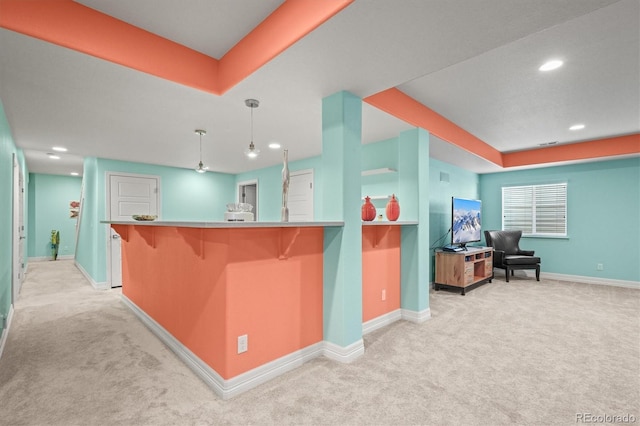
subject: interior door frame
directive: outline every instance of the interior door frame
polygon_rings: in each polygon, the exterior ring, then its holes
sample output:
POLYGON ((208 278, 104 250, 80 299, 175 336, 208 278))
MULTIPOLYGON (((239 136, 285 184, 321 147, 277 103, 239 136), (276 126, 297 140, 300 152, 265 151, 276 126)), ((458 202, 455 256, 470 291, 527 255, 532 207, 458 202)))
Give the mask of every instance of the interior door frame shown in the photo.
POLYGON ((259 186, 258 179, 253 179, 244 181, 240 182, 237 182, 236 187, 236 201, 241 202, 241 186, 254 185, 255 183, 256 189, 256 204, 253 211, 254 213, 254 220, 257 221, 259 220, 259 186))
POLYGON ((20 292, 22 282, 24 274, 24 247, 21 247, 21 241, 25 241, 24 232, 24 178, 22 175, 22 170, 16 154, 14 153, 12 157, 13 170, 12 183, 13 190, 12 199, 12 292, 11 290, 12 305, 16 301, 20 292))
MULTIPOLYGON (((107 221, 111 220, 111 176, 120 176, 138 178, 152 178, 157 180, 157 194, 156 198, 158 218, 160 220, 162 215, 161 208, 162 205, 161 200, 161 177, 158 175, 150 175, 112 171, 105 171, 105 216, 107 221)), ((107 277, 108 288, 112 288, 112 247, 111 228, 110 224, 105 226, 106 237, 107 277)), ((134 222, 133 217, 130 222, 134 222)))

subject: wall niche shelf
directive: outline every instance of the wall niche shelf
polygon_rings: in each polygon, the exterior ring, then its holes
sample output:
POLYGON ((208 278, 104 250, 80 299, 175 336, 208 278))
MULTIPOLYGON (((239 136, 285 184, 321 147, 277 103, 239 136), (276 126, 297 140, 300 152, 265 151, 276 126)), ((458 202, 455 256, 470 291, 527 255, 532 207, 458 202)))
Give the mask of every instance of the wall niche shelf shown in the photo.
MULTIPOLYGON (((369 196, 370 200, 386 200, 390 198, 392 196, 390 195, 372 195, 374 196, 369 196)), ((366 196, 362 196, 364 197, 361 197, 361 200, 365 200, 366 196)))
POLYGON ((376 175, 380 174, 393 173, 397 172, 397 170, 392 168, 377 168, 379 169, 375 169, 363 170, 361 173, 362 176, 367 176, 376 175))

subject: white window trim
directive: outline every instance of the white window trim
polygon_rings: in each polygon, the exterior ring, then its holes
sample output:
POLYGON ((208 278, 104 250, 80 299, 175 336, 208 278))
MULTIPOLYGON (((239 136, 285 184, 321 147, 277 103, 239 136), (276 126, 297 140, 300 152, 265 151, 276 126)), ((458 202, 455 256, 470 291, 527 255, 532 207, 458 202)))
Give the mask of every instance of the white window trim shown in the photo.
MULTIPOLYGON (((568 186, 568 182, 558 182, 560 183, 532 185, 526 185, 502 187, 502 207, 501 211, 502 219, 502 229, 505 230, 505 191, 520 189, 522 190, 531 189, 531 206, 530 217, 527 218, 527 223, 531 225, 531 231, 523 230, 523 236, 530 237, 557 238, 568 238, 568 204, 567 200, 568 186), (556 233, 549 233, 537 232, 536 209, 538 205, 536 202, 536 191, 537 191, 545 187, 552 187, 556 190, 561 187, 564 187, 564 221, 563 225, 564 229, 564 233, 560 232, 556 233)), ((559 220, 557 224, 561 224, 559 220)))

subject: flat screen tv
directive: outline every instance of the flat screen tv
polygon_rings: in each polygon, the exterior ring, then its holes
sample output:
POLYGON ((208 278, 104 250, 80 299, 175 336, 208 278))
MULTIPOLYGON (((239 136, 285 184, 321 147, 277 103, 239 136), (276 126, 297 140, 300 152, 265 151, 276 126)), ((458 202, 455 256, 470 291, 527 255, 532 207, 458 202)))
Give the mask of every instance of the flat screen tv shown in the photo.
POLYGON ((481 200, 476 200, 452 197, 452 245, 456 244, 463 247, 468 243, 481 241, 481 200))

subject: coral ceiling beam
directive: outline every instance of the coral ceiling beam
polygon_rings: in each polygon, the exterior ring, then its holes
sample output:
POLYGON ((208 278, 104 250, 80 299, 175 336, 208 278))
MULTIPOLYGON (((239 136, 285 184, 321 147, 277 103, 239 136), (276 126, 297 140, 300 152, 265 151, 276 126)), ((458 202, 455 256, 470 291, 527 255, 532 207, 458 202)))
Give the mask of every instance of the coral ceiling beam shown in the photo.
POLYGON ((444 140, 496 164, 502 167, 502 156, 500 152, 486 143, 442 116, 395 88, 391 88, 368 97, 364 101, 414 126, 423 128, 439 138, 444 140))
POLYGON ((238 42, 221 60, 216 59, 70 0, 0 0, 0 27, 4 28, 65 47, 203 91, 220 95, 238 83, 354 1, 350 0, 287 0, 243 39, 238 42))
POLYGON ((640 153, 640 134, 633 134, 631 135, 607 138, 583 142, 565 144, 530 150, 507 153, 503 153, 503 168, 558 162, 599 158, 622 155, 636 154, 640 153))
POLYGON ((423 128, 436 136, 469 152, 479 156, 504 168, 578 160, 609 157, 623 155, 632 155, 640 153, 640 134, 636 134, 561 145, 551 147, 507 153, 501 153, 486 143, 402 92, 396 88, 392 88, 367 97, 364 101, 412 125, 423 128))

